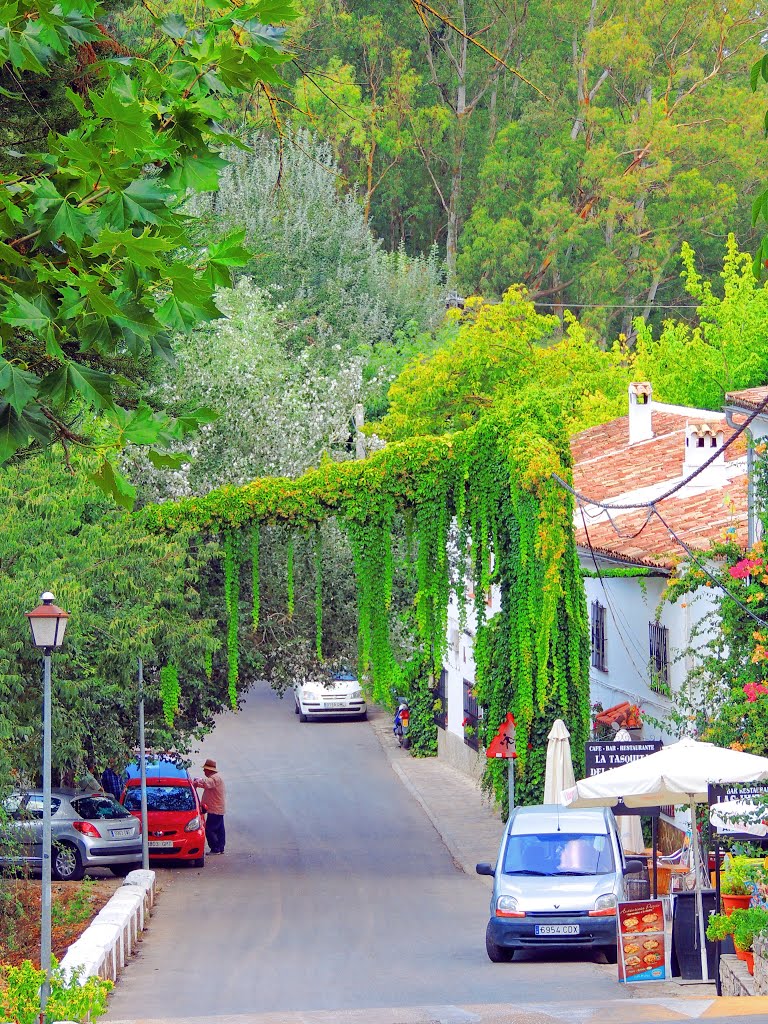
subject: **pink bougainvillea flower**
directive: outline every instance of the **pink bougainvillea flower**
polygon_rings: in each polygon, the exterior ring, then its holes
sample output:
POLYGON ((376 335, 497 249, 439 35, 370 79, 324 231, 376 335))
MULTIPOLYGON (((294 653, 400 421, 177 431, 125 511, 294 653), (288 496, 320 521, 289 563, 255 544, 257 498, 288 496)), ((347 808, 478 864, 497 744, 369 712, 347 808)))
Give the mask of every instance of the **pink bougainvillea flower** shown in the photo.
POLYGON ((756 702, 761 694, 768 694, 768 686, 763 683, 748 682, 742 688, 748 702, 752 703, 756 702))
POLYGON ((735 579, 746 579, 751 573, 755 569, 763 566, 763 561, 761 558, 755 559, 749 559, 745 558, 736 563, 734 566, 728 568, 728 573, 735 579))

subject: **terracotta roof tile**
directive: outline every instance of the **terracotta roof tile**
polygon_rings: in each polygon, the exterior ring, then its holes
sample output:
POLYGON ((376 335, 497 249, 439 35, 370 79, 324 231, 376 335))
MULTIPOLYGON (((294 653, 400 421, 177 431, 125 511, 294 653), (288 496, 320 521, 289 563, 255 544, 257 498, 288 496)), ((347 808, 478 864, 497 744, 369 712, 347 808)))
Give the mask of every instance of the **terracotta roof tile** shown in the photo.
MULTIPOLYGON (((673 496, 659 503, 658 508, 662 517, 685 543, 694 548, 703 549, 730 537, 745 547, 747 540, 747 477, 740 475, 721 490, 711 490, 684 497, 673 496)), ((596 522, 585 515, 586 531, 579 516, 576 529, 576 541, 580 547, 588 549, 590 544, 594 552, 630 562, 669 569, 685 552, 684 548, 672 538, 659 518, 653 514, 646 524, 647 510, 613 514, 614 528, 609 521, 596 522)))
POLYGON ((738 406, 750 410, 754 410, 760 407, 768 398, 768 386, 762 386, 743 390, 731 392, 726 394, 725 399, 727 404, 738 406))
MULTIPOLYGON (((577 491, 596 501, 609 501, 645 488, 655 488, 659 494, 683 477, 686 426, 708 424, 722 431, 726 443, 734 434, 722 414, 678 407, 652 407, 652 424, 654 435, 651 439, 630 445, 627 416, 577 434, 570 440, 574 463, 574 485, 577 491)), ((747 500, 746 476, 738 475, 723 483, 708 474, 699 490, 692 487, 659 503, 659 511, 672 528, 692 547, 705 548, 724 539, 728 530, 741 543, 746 544, 747 500)), ((609 522, 586 518, 586 533, 580 515, 575 518, 577 544, 587 546, 587 534, 594 549, 617 559, 666 568, 684 553, 655 515, 644 527, 647 509, 613 514, 618 533, 609 522)), ((745 440, 741 436, 725 453, 726 466, 745 453, 745 440)))

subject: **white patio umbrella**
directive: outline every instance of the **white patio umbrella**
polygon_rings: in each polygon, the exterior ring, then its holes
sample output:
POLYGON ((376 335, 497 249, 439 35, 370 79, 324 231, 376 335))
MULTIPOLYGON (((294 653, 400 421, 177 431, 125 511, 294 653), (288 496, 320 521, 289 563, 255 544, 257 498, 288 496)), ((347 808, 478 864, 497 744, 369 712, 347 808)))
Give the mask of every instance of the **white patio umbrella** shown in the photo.
POLYGON ((768 758, 685 738, 654 753, 579 782, 563 793, 563 802, 574 807, 613 806, 620 797, 627 806, 691 805, 697 912, 699 927, 702 968, 702 978, 708 979, 704 924, 700 884, 702 869, 695 819, 695 803, 708 803, 708 783, 748 783, 768 779, 768 758))
POLYGON ((556 719, 548 736, 544 791, 544 804, 562 804, 562 791, 575 785, 575 779, 572 761, 570 743, 570 734, 562 719, 556 719))

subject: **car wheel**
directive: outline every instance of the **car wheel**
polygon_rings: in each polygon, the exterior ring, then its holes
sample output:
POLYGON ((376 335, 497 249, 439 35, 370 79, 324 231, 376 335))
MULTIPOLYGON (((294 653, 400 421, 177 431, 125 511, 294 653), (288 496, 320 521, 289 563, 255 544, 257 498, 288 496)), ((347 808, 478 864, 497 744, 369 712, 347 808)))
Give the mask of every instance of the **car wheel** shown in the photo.
POLYGON ((602 947, 602 952, 608 964, 616 965, 618 961, 618 949, 617 945, 612 945, 602 947))
POLYGON ((359 716, 361 721, 365 721, 368 719, 368 715, 367 711, 365 711, 359 716))
POLYGON ((108 868, 112 874, 117 877, 126 877, 131 871, 136 869, 137 865, 133 864, 124 864, 112 865, 108 868))
POLYGON ((295 714, 299 714, 300 713, 300 709, 298 703, 295 702, 294 708, 294 712, 295 714))
POLYGON ((205 854, 202 857, 191 860, 189 863, 192 868, 204 868, 206 863, 205 858, 205 854))
POLYGON ((511 962, 514 957, 514 950, 497 945, 493 940, 490 933, 490 925, 486 932, 486 951, 489 958, 493 963, 504 963, 511 962))
POLYGON ((304 723, 308 721, 307 715, 304 714, 299 711, 299 721, 304 723))
POLYGON ((55 880, 64 881, 78 881, 83 878, 85 871, 80 853, 74 845, 66 842, 61 842, 54 845, 51 869, 52 876, 55 880))

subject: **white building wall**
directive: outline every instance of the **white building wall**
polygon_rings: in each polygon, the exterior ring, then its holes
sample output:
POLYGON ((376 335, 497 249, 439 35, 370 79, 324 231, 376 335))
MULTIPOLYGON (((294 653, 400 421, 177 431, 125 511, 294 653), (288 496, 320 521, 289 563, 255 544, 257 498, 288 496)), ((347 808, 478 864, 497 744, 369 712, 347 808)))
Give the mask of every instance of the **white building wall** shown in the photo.
MULTIPOLYGON (((667 581, 667 577, 586 577, 584 581, 588 621, 593 600, 606 607, 606 672, 590 666, 591 703, 600 702, 605 709, 626 700, 639 705, 648 716, 663 720, 671 709, 669 699, 651 689, 649 624, 654 621, 667 581)), ((476 775, 482 772, 484 759, 464 743, 463 712, 464 680, 474 683, 475 677, 473 647, 475 628, 474 614, 469 602, 465 627, 460 628, 458 602, 452 597, 448 611, 448 651, 444 665, 446 686, 447 712, 446 730, 440 730, 438 754, 469 774, 476 775)), ((694 665, 694 658, 684 653, 692 646, 700 646, 707 641, 703 620, 715 607, 715 592, 701 587, 695 594, 682 595, 674 605, 666 601, 661 608, 658 622, 669 629, 669 677, 672 690, 677 692, 684 686, 694 665), (693 636, 697 629, 701 630, 701 636, 693 636)), ((642 738, 672 739, 677 737, 645 722, 642 738)), ((500 608, 500 592, 494 587, 489 615, 500 608)), ((609 570, 609 563, 602 563, 601 569, 609 570)))

